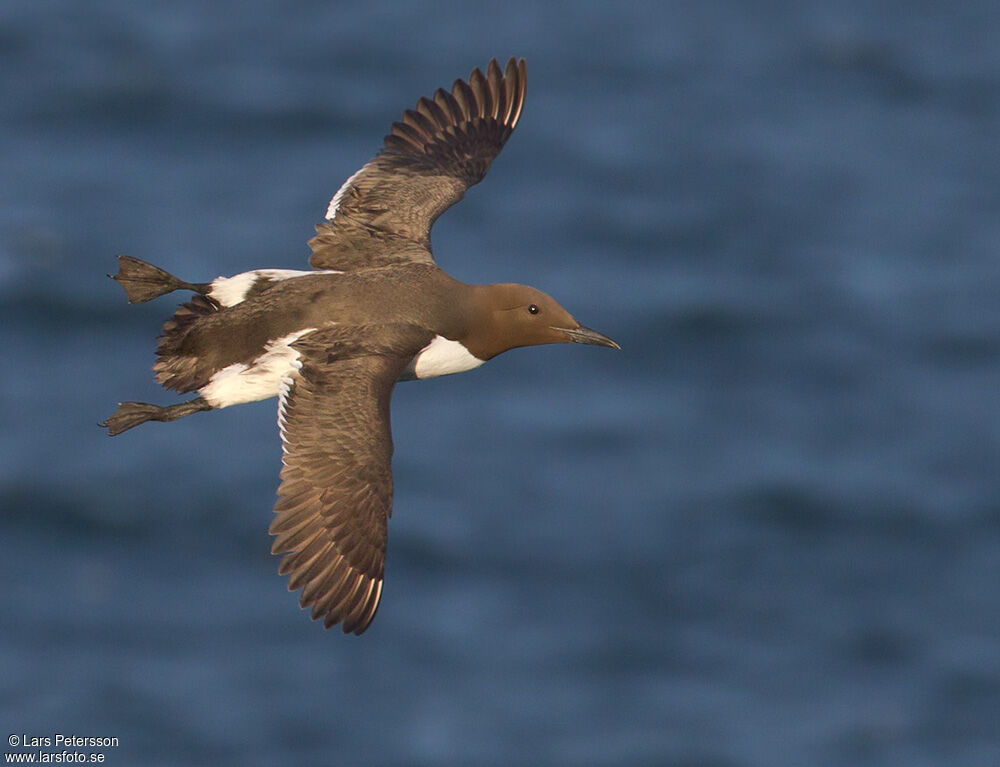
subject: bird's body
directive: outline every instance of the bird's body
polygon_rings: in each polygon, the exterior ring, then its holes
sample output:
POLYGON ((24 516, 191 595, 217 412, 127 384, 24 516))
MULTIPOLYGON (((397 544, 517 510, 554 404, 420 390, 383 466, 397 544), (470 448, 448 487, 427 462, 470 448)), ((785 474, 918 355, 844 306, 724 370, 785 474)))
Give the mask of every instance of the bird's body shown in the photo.
MULTIPOLYGON (((255 362, 278 348, 292 343, 306 328, 315 330, 333 324, 352 327, 400 323, 416 323, 434 335, 455 338, 461 333, 461 306, 449 298, 471 292, 433 265, 415 264, 341 273, 307 273, 273 279, 255 277, 252 282, 243 275, 227 278, 256 286, 256 295, 234 302, 228 281, 217 281, 209 299, 221 294, 233 302, 217 311, 209 303, 198 321, 179 337, 167 331, 160 343, 162 354, 154 369, 163 385, 181 392, 199 391, 215 408, 265 398, 234 392, 229 400, 217 394, 223 372, 239 365, 253 371, 255 362), (233 338, 232 327, 240 327, 241 334, 233 338)), ((277 383, 266 397, 278 395, 277 383)))
POLYGON ((112 435, 149 420, 169 421, 196 412, 278 396, 284 460, 272 534, 277 536, 271 551, 286 554, 279 572, 290 573, 289 589, 303 588, 300 602, 329 627, 341 621, 345 632, 361 633, 371 623, 381 595, 388 518, 392 501, 389 399, 396 381, 428 378, 472 369, 509 348, 547 343, 576 342, 616 347, 609 338, 583 327, 545 293, 523 285, 466 285, 437 268, 430 251, 430 228, 437 216, 480 180, 516 124, 524 100, 525 63, 510 60, 503 75, 493 60, 485 76, 480 72, 408 110, 386 139, 381 152, 337 190, 313 241, 312 271, 261 269, 204 283, 188 283, 137 259, 120 256, 117 279, 136 303, 180 288, 197 293, 164 324, 153 372, 166 388, 199 397, 170 407, 125 402, 105 423, 112 435))

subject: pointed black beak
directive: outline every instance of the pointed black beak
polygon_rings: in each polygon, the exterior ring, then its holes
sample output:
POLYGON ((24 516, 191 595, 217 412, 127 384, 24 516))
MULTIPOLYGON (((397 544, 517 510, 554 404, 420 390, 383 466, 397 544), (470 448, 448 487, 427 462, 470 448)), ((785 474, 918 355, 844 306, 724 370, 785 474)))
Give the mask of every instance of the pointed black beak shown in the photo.
POLYGON ((614 341, 608 337, 594 330, 582 326, 575 328, 552 328, 561 332, 567 336, 571 342, 585 344, 602 346, 620 350, 621 347, 614 341))

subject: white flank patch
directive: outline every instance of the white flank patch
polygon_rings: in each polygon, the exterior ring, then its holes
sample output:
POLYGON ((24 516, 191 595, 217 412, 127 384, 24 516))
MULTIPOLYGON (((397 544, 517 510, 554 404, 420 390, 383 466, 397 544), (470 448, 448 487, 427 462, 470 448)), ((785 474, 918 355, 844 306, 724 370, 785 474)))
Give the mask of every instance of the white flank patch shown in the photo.
POLYGON ((482 365, 484 361, 474 356, 459 342, 438 335, 416 355, 411 364, 415 378, 423 379, 468 371, 482 365))
POLYGON ((329 204, 325 217, 327 221, 332 220, 335 216, 340 205, 356 178, 367 168, 367 164, 351 175, 338 190, 332 198, 329 204))
POLYGON ((259 279, 264 279, 274 282, 287 279, 318 274, 341 273, 333 270, 300 270, 278 269, 259 269, 235 275, 231 277, 218 277, 211 284, 209 296, 225 307, 233 306, 243 301, 250 290, 259 279))
POLYGON ((213 407, 220 408, 274 397, 280 393, 285 379, 290 377, 301 365, 298 352, 291 347, 292 343, 317 328, 307 328, 268 342, 263 353, 249 364, 235 363, 217 371, 199 392, 213 407))

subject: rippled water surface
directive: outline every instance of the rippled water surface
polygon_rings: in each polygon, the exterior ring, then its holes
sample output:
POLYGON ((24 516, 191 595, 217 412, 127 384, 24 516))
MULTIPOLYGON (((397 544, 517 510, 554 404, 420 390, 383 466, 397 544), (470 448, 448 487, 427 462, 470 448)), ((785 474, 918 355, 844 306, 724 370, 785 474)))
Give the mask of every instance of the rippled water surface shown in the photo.
POLYGON ((1000 763, 1000 183, 1000 27, 994 3, 536 3, 146 3, 41 1, 0 5, 0 328, 2 596, 0 719, 8 733, 118 736, 108 764, 993 765, 1000 763), (95 426, 122 399, 174 402, 151 378, 153 341, 173 299, 131 308, 105 275, 124 251, 197 281, 256 267, 305 268, 308 238, 342 180, 369 158, 399 111, 478 65, 512 54, 528 58, 531 83, 523 121, 486 180, 435 226, 435 252, 441 266, 465 282, 520 281, 539 286, 624 347, 622 352, 575 346, 517 350, 465 375, 398 387, 394 400, 396 498, 384 599, 375 624, 361 639, 321 630, 286 591, 266 536, 280 461, 273 401, 138 429, 112 441, 95 426))

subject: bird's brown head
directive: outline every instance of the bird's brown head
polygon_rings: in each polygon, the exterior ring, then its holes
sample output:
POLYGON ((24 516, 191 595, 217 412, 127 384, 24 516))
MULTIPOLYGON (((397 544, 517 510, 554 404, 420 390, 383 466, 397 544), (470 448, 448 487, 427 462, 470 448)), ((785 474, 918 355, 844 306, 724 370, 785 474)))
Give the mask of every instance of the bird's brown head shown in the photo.
POLYGON ((505 351, 518 347, 557 343, 582 343, 619 349, 619 345, 606 336, 583 326, 556 301, 545 293, 529 286, 514 284, 492 284, 478 287, 477 302, 483 310, 476 315, 487 318, 481 326, 471 329, 470 337, 466 343, 471 352, 481 359, 489 359, 505 351))

